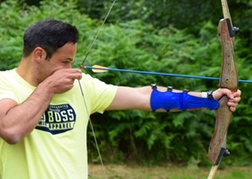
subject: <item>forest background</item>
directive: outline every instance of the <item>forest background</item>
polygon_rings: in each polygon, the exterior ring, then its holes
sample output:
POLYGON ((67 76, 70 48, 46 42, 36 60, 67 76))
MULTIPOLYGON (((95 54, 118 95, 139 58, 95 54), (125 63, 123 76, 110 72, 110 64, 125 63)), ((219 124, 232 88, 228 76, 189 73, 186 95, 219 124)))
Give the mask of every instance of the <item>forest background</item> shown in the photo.
MULTIPOLYGON (((117 0, 110 14, 86 60, 84 65, 92 65, 97 64, 117 68, 180 74, 219 77, 221 64, 221 47, 218 39, 217 28, 219 20, 223 17, 220 1, 206 0, 207 1, 189 0, 117 0)), ((108 112, 91 116, 102 157, 105 163, 123 163, 151 165, 160 165, 168 163, 183 165, 210 166, 206 155, 215 124, 215 111, 180 112, 176 113, 159 113, 134 110, 124 111, 108 112)), ((77 26, 80 32, 80 40, 75 60, 73 66, 79 68, 103 20, 111 5, 111 0, 28 0, 24 1, 0 0, 0 12, 1 16, 0 27, 0 70, 7 70, 17 66, 22 56, 22 39, 25 29, 34 22, 51 18, 62 20, 77 26)), ((223 166, 238 165, 243 166, 250 165, 252 158, 252 124, 251 111, 252 96, 251 83, 240 83, 239 88, 242 92, 242 99, 230 123, 227 138, 227 147, 231 153, 231 156, 222 160, 223 166)), ((234 25, 239 27, 240 31, 235 40, 235 58, 240 79, 248 80, 252 78, 251 70, 252 28, 251 16, 252 12, 252 2, 248 0, 228 0, 229 7, 234 25)), ((112 72, 96 74, 89 70, 83 71, 110 84, 132 86, 137 87, 154 83, 164 86, 172 86, 178 89, 187 89, 197 91, 206 91, 218 88, 218 81, 169 77, 112 72)), ((89 163, 96 163, 98 157, 92 131, 88 129, 88 135, 89 163)))

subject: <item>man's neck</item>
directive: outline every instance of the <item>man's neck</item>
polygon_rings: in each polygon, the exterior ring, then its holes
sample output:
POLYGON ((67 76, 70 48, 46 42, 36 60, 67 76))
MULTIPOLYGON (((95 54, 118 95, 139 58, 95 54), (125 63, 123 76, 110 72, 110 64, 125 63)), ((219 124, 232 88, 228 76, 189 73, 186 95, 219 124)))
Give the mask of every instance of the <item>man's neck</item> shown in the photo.
POLYGON ((37 73, 35 71, 30 59, 22 58, 22 59, 19 65, 16 70, 16 71, 18 74, 19 75, 26 81, 31 85, 33 86, 37 86, 38 84, 38 82, 36 80, 36 75, 37 73))

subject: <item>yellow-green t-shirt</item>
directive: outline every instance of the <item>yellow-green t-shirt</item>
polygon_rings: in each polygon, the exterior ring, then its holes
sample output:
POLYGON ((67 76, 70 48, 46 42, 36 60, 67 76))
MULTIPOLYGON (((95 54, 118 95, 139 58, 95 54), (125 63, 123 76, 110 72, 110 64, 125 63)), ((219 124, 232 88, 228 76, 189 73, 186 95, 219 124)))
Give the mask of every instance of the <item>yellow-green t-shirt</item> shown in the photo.
MULTIPOLYGON (((14 145, 10 145, 0 138, 0 178, 5 179, 83 179, 88 178, 87 154, 86 139, 87 127, 90 114, 97 112, 103 113, 112 101, 115 95, 117 87, 112 85, 108 85, 84 73, 79 85, 78 80, 75 80, 74 87, 70 90, 62 94, 56 94, 34 130, 18 143, 14 145)), ((0 99, 9 98, 21 103, 27 99, 35 89, 25 81, 17 74, 15 69, 7 71, 0 72, 0 99)), ((31 106, 27 111, 32 111, 34 106, 31 106)))

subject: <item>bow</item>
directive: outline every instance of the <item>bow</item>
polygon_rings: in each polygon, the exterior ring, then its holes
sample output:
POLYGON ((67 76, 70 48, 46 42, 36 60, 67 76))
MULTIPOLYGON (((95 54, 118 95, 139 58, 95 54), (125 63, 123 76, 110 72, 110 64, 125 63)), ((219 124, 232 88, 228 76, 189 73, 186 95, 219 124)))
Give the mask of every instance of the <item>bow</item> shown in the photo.
MULTIPOLYGON (((231 89, 232 91, 236 91, 238 87, 238 77, 234 57, 234 37, 239 29, 234 27, 233 27, 228 7, 227 0, 221 0, 224 18, 220 20, 218 28, 219 38, 222 48, 222 62, 221 73, 219 81, 219 87, 231 89)), ((216 172, 219 164, 223 156, 230 155, 226 147, 226 139, 228 127, 230 120, 232 116, 232 113, 227 105, 228 97, 224 96, 219 100, 220 106, 216 111, 216 120, 214 132, 213 136, 211 140, 208 153, 208 157, 211 162, 213 166, 209 174, 208 179, 212 179, 216 172)), ((113 6, 116 0, 114 0, 109 11, 106 16, 102 24, 95 37, 88 50, 80 68, 85 68, 88 66, 84 66, 84 62, 85 62, 93 45, 99 34, 100 30, 105 22, 107 18, 109 13, 113 6)), ((96 144, 102 166, 104 167, 99 150, 97 142, 95 142, 96 144)), ((94 135, 94 131, 90 120, 91 127, 94 135)), ((83 92, 82 91, 83 100, 85 101, 83 92)), ((104 172, 106 176, 106 172, 104 168, 104 172)), ((81 89, 81 85, 79 83, 80 87, 81 89)), ((88 68, 92 69, 93 67, 88 68)), ((104 70, 108 70, 107 68, 104 70)))
MULTIPOLYGON (((229 12, 228 5, 226 0, 221 0, 224 18, 219 21, 218 30, 219 40, 221 44, 222 48, 222 61, 221 72, 220 76, 219 87, 223 88, 227 88, 233 91, 236 91, 238 87, 238 76, 235 63, 234 56, 234 44, 235 36, 239 29, 235 27, 233 27, 230 14, 229 12)), ((232 114, 227 105, 228 100, 227 96, 223 96, 219 101, 221 106, 216 110, 216 120, 214 132, 212 138, 210 142, 208 153, 208 157, 212 164, 212 168, 209 174, 208 179, 213 179, 216 173, 219 164, 223 156, 227 156, 230 154, 226 147, 226 140, 228 128, 232 114)))

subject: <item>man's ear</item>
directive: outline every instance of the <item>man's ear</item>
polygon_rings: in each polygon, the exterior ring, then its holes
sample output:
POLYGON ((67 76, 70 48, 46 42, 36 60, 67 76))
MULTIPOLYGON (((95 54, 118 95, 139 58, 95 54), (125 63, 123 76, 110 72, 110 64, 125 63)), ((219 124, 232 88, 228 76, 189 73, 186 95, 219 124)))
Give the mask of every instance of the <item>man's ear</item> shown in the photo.
POLYGON ((40 63, 46 59, 46 55, 47 55, 46 51, 42 48, 40 47, 36 47, 33 51, 33 55, 36 62, 39 63, 40 63))

